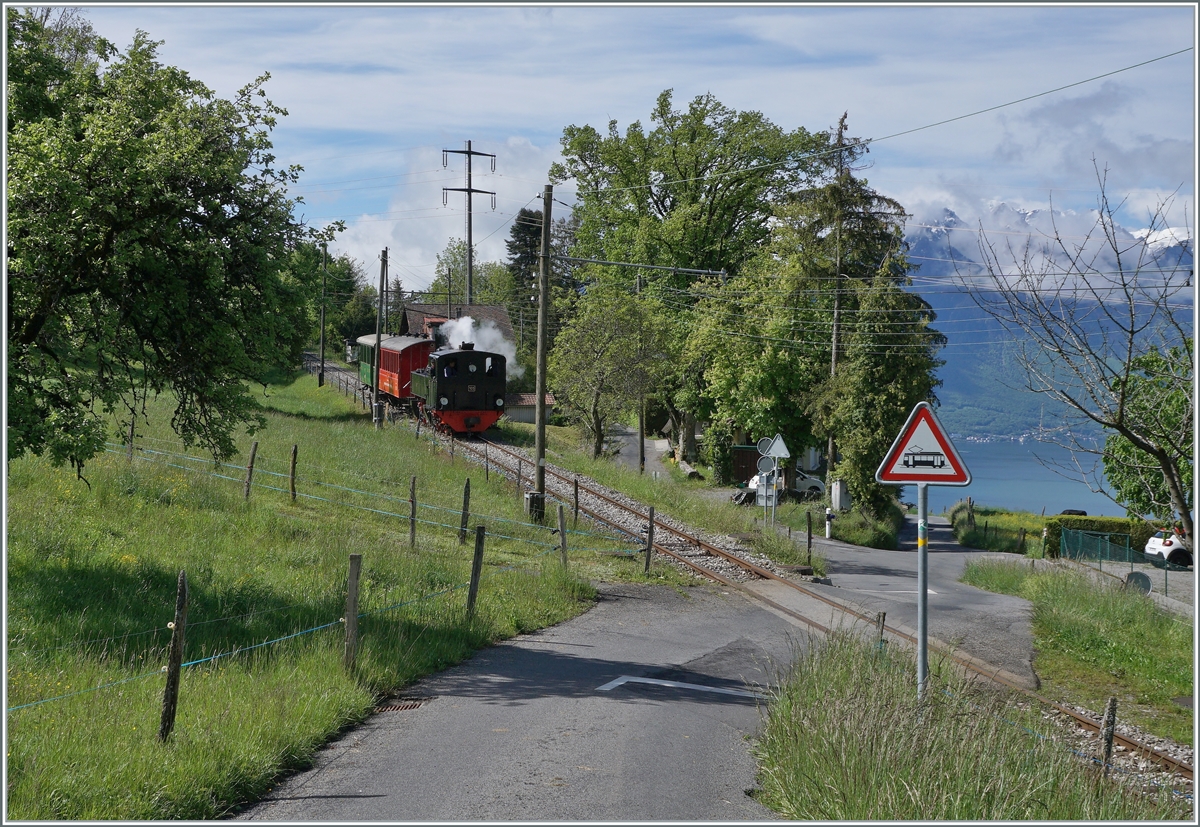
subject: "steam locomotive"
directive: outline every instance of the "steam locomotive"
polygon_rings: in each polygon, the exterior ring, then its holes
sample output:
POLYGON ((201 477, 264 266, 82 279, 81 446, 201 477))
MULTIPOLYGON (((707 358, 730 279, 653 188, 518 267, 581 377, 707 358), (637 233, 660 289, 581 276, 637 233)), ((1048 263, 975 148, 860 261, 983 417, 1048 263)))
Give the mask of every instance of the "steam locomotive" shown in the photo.
MULTIPOLYGON (((482 432, 497 422, 504 411, 506 380, 506 359, 502 354, 475 350, 473 343, 463 343, 456 349, 446 345, 439 347, 433 339, 408 336, 387 336, 380 341, 379 391, 401 406, 406 407, 440 429, 458 433, 482 432)), ((355 340, 354 355, 359 364, 360 379, 366 387, 374 387, 376 351, 376 335, 364 335, 355 340)))

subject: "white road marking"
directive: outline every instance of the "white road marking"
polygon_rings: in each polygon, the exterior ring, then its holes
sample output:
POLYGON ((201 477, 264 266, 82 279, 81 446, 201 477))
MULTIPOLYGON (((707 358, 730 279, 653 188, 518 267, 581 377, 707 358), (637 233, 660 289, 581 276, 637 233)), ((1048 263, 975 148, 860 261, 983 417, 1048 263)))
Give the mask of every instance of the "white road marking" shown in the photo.
POLYGON ((598 688, 597 691, 608 691, 630 682, 686 689, 760 699, 767 699, 766 695, 749 691, 712 687, 683 682, 628 676, 622 676, 598 688))

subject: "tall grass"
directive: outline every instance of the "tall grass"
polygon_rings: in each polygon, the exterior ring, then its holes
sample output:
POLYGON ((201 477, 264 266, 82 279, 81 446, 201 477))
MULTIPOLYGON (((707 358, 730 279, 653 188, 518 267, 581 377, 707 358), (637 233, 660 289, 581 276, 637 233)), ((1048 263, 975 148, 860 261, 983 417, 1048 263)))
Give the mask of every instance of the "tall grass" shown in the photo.
MULTIPOLYGON (((8 814, 15 819, 119 819, 212 818, 265 791, 280 772, 305 765, 329 735, 367 715, 374 701, 495 641, 562 621, 585 610, 594 598, 591 577, 645 579, 639 562, 609 553, 629 545, 598 533, 570 535, 571 565, 563 571, 548 527, 526 525, 513 486, 431 448, 401 428, 374 429, 352 401, 304 376, 267 388, 268 427, 252 438, 260 441, 251 500, 243 499, 241 457, 221 467, 194 458, 169 430, 170 400, 159 400, 138 432, 139 456, 130 466, 121 447, 87 465, 82 482, 72 472, 29 457, 10 462, 8 480, 7 566, 8 814), (165 656, 179 570, 186 570, 190 588, 185 661, 203 661, 184 669, 175 731, 165 745, 157 741, 165 656), (464 482, 471 477, 471 525, 488 525, 485 566, 475 618, 468 623, 464 609, 472 546, 456 539, 464 482), (352 675, 342 665, 347 557, 361 553, 359 655, 352 675), (415 550, 408 544, 408 484, 416 474, 421 523, 415 550), (299 444, 299 498, 293 504, 286 490, 292 444, 299 444)), ((655 566, 649 578, 675 583, 673 571, 655 566)))
POLYGON ((1194 694, 1193 628, 1158 608, 1148 597, 1115 584, 1097 582, 1080 572, 1059 569, 1035 573, 1023 564, 984 559, 967 564, 962 580, 982 589, 1024 597, 1033 604, 1032 624, 1037 655, 1034 664, 1047 692, 1094 709, 1102 709, 1108 697, 1118 696, 1120 717, 1146 730, 1190 745, 1193 741, 1193 713, 1172 699, 1194 694))
POLYGON ((880 649, 849 633, 836 633, 800 653, 771 703, 756 750, 760 763, 761 800, 789 819, 826 821, 911 820, 1077 820, 1190 819, 1191 808, 1164 791, 1144 797, 1103 778, 1061 746, 1035 734, 1038 725, 1027 713, 1010 705, 1007 698, 935 667, 924 703, 916 702, 915 665, 909 653, 880 649))

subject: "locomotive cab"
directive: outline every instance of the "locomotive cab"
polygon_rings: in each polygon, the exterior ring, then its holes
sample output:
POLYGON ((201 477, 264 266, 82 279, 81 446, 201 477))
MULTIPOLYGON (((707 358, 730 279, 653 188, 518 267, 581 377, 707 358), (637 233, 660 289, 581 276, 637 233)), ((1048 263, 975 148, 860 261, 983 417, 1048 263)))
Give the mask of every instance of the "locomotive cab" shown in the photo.
POLYGON ((413 375, 414 390, 424 401, 424 409, 445 426, 457 432, 482 431, 497 421, 503 412, 506 375, 506 361, 504 356, 491 352, 475 351, 472 343, 464 343, 460 349, 441 349, 430 354, 427 366, 413 375))

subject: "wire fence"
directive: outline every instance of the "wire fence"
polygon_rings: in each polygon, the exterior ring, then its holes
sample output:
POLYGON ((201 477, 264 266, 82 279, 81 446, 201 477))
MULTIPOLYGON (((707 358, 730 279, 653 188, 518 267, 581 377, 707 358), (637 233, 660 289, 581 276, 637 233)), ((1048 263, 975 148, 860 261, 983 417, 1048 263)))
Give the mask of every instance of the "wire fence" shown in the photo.
POLYGON ((1130 575, 1139 574, 1147 576, 1142 587, 1158 590, 1160 578, 1163 597, 1171 597, 1171 583, 1176 583, 1175 598, 1191 603, 1190 589, 1185 588, 1192 583, 1192 569, 1177 565, 1160 556, 1146 555, 1144 550, 1131 547, 1131 536, 1126 534, 1067 529, 1061 530, 1060 557, 1094 567, 1101 572, 1124 577, 1130 583, 1139 582, 1130 575))
MULTIPOLYGON (((283 478, 364 498, 368 501, 401 502, 412 503, 409 499, 342 485, 308 477, 293 476, 260 467, 269 458, 256 456, 257 467, 215 462, 212 458, 135 445, 133 455, 146 463, 205 475, 212 478, 246 484, 250 488, 274 491, 309 500, 332 504, 461 534, 462 526, 413 516, 358 503, 296 491, 252 480, 251 473, 283 478), (233 476, 222 471, 245 472, 246 476, 233 476)), ((344 617, 253 644, 242 646, 181 664, 181 668, 189 668, 302 637, 345 623, 344 617)), ((84 649, 137 638, 165 634, 170 629, 158 627, 99 638, 91 638, 23 651, 24 655, 37 656, 68 649, 84 649)), ((8 713, 101 690, 161 674, 163 670, 156 670, 64 694, 8 707, 8 713)), ((240 621, 263 615, 304 608, 302 603, 189 622, 189 628, 240 621)), ((534 558, 542 557, 562 548, 562 539, 548 541, 508 534, 490 533, 491 538, 510 541, 537 549, 534 558)), ((541 536, 558 531, 544 525, 484 514, 469 514, 477 523, 505 523, 541 536)), ((358 613, 358 617, 393 611, 469 587, 465 582, 422 597, 400 601, 384 607, 358 613)), ((570 549, 572 553, 597 552, 632 556, 641 552, 609 545, 570 549)), ((566 534, 621 543, 623 538, 617 534, 566 528, 566 534)), ((419 502, 417 507, 441 513, 462 513, 460 509, 419 502)), ((130 445, 108 442, 105 453, 129 455, 130 445)), ((168 440, 138 437, 164 446, 177 444, 168 440)), ((493 573, 515 570, 515 566, 494 567, 493 573)), ((619 532, 635 539, 635 535, 619 532)))

